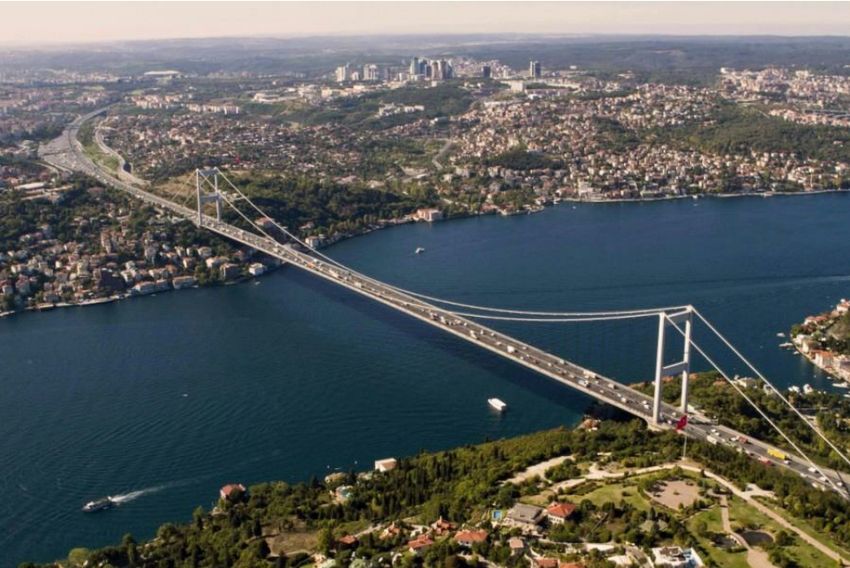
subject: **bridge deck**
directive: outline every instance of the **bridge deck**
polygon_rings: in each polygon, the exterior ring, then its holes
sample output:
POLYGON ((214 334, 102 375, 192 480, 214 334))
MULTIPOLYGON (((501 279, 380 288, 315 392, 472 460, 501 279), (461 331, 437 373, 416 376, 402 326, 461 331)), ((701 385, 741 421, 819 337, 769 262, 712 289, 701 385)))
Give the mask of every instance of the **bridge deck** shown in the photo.
MULTIPOLYGON (((235 227, 205 215, 202 224, 210 230, 356 292, 436 327, 606 403, 630 413, 652 424, 652 398, 564 359, 412 296, 398 291, 376 280, 363 277, 276 241, 235 227)), ((55 167, 84 172, 110 186, 197 223, 197 211, 177 204, 119 180, 104 172, 85 156, 75 136, 81 124, 105 109, 101 109, 75 120, 63 134, 48 146, 41 156, 55 167)), ((692 419, 682 433, 694 438, 706 440, 719 439, 732 446, 738 445, 728 440, 739 438, 748 440, 746 446, 738 446, 738 450, 769 464, 788 468, 819 487, 830 488, 825 479, 812 472, 807 461, 789 453, 788 459, 781 461, 770 456, 769 451, 775 447, 743 435, 733 429, 692 419)), ((681 416, 678 408, 662 403, 660 428, 671 429, 681 416)), ((835 483, 841 483, 841 473, 821 468, 835 483)), ((847 488, 840 493, 847 499, 847 488)))

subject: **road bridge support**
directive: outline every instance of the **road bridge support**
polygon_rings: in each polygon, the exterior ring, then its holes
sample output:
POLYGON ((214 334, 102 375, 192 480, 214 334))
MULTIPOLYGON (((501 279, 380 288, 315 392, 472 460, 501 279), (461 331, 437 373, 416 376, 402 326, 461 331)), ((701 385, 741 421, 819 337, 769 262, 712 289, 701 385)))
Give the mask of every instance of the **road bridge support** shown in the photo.
POLYGON ((657 354, 654 387, 653 411, 652 418, 655 425, 660 424, 661 400, 662 384, 664 377, 681 373, 682 381, 680 407, 683 414, 688 414, 688 400, 691 348, 692 319, 693 311, 689 305, 686 309, 670 314, 663 312, 659 314, 657 354), (674 325, 683 331, 684 338, 683 357, 679 362, 669 365, 664 365, 665 339, 665 333, 668 325, 674 325))
POLYGON ((221 203, 222 197, 219 188, 219 173, 217 168, 205 170, 196 169, 196 180, 197 222, 198 226, 203 227, 203 204, 210 202, 215 202, 216 219, 221 222, 221 203), (213 193, 205 193, 204 185, 209 185, 213 188, 213 193))

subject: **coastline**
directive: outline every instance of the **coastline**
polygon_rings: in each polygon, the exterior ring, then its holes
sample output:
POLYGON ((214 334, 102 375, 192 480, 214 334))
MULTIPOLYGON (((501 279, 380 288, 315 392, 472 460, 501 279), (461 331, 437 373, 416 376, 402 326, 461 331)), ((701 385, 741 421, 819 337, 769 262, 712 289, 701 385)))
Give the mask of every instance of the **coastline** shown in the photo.
MULTIPOLYGON (((731 193, 704 195, 672 196, 645 198, 588 199, 569 197, 540 206, 507 214, 499 214, 498 210, 479 213, 470 213, 445 218, 438 221, 430 221, 431 224, 492 215, 503 217, 539 213, 551 207, 569 203, 579 203, 593 205, 609 203, 627 203, 660 202, 687 199, 697 200, 715 198, 722 199, 752 197, 764 198, 778 196, 787 197, 841 193, 850 193, 850 189, 829 189, 804 192, 775 192, 731 193)), ((61 308, 93 306, 163 293, 201 288, 197 285, 189 288, 179 289, 171 288, 151 294, 140 295, 120 294, 74 303, 63 302, 54 304, 32 306, 19 310, 0 312, 0 319, 29 312, 41 312, 61 308)), ((325 249, 341 242, 382 230, 412 223, 421 222, 409 217, 396 220, 383 220, 382 224, 368 228, 352 234, 341 235, 337 238, 321 245, 317 249, 325 249)), ((269 267, 263 275, 257 276, 248 275, 223 284, 225 286, 239 284, 264 276, 281 267, 269 267)), ((833 373, 814 364, 811 358, 801 352, 814 365, 832 377, 838 379, 833 373)), ((799 349, 795 344, 795 349, 799 349)))

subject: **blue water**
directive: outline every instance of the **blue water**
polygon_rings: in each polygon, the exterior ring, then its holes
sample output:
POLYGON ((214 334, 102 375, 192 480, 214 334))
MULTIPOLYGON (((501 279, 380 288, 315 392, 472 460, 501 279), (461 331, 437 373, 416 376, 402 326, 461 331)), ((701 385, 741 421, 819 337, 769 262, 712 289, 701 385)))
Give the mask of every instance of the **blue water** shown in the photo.
MULTIPOLYGON (((253 283, 167 294, 96 307, 60 310, 0 320, 0 567, 7 568, 25 560, 48 561, 64 556, 74 546, 95 547, 118 542, 126 531, 147 539, 163 521, 187 521, 196 505, 210 506, 222 484, 280 479, 295 482, 339 468, 369 468, 374 460, 576 423, 589 399, 484 351, 341 288, 289 267, 253 283), (97 515, 83 515, 78 509, 88 500, 106 495, 124 495, 123 506, 97 515), (507 401, 510 410, 501 416, 489 410, 485 399, 495 396, 507 401)), ((829 385, 805 360, 779 348, 776 333, 850 295, 850 194, 786 198, 693 200, 638 204, 562 205, 532 216, 492 217, 393 228, 340 243, 325 252, 365 272, 406 288, 470 303, 544 310, 594 310, 693 303, 777 384, 829 385)), ((496 324, 505 330, 627 382, 649 377, 655 352, 655 320, 586 324, 496 324)), ((702 329, 695 337, 724 362, 729 360, 702 329)))

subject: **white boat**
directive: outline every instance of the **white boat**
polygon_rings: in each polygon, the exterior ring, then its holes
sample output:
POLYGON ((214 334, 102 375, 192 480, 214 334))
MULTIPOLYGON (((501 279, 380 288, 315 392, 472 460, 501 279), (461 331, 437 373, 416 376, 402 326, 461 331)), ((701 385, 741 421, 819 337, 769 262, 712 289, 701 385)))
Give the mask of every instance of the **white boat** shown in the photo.
POLYGON ((507 406, 505 402, 497 398, 491 398, 486 402, 492 407, 500 412, 505 410, 507 406))
POLYGON ((425 248, 421 247, 417 247, 415 251, 416 254, 420 254, 423 252, 425 252, 425 248))
POLYGON ((834 387, 839 388, 846 389, 850 388, 850 384, 846 382, 837 382, 833 384, 834 387))
POLYGON ((812 394, 814 391, 810 384, 805 384, 803 387, 803 393, 807 395, 810 394, 812 394))
POLYGON ((782 337, 783 339, 786 335, 784 334, 786 333, 780 332, 775 335, 778 337, 782 337))

